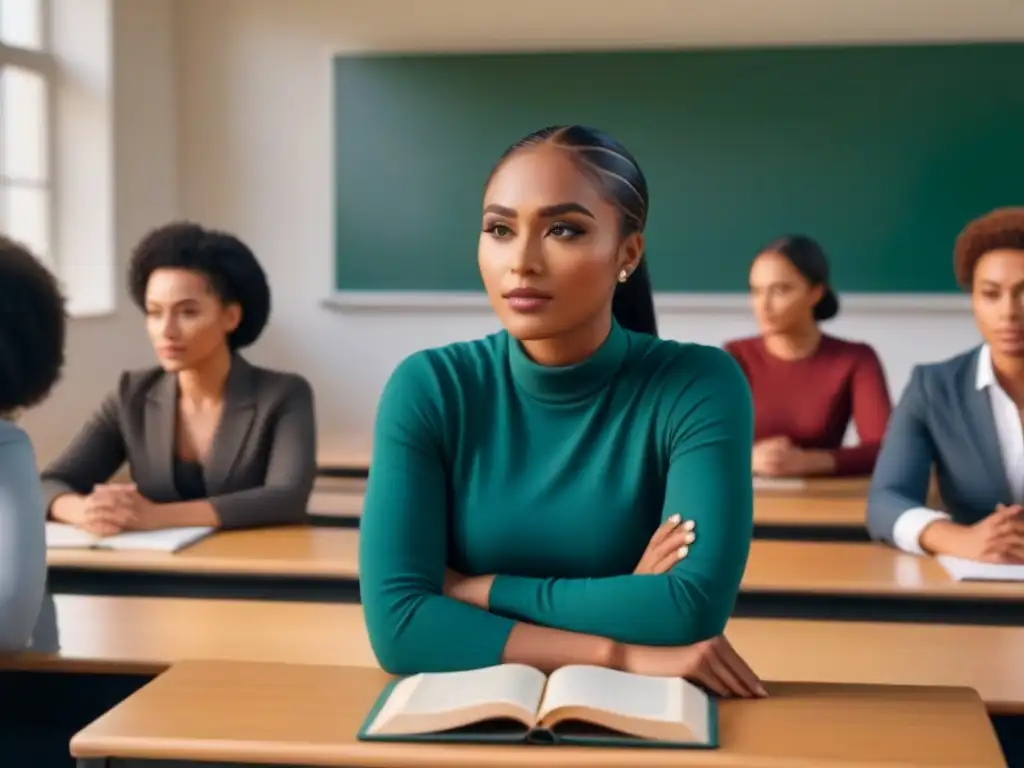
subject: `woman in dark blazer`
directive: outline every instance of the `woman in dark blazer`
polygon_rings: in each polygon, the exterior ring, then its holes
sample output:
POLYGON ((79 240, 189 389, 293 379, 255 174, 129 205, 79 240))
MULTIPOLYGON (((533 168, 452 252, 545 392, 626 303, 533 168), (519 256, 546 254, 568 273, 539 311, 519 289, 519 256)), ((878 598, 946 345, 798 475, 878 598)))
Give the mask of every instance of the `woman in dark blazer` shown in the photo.
POLYGON ((258 339, 270 314, 270 293, 265 274, 250 249, 233 236, 188 223, 175 223, 153 231, 136 247, 129 269, 129 286, 133 300, 145 312, 147 330, 161 366, 122 374, 118 383, 62 455, 45 470, 42 477, 50 518, 103 535, 132 530, 187 526, 247 527, 304 521, 315 474, 315 428, 312 390, 302 377, 252 366, 238 352, 258 339), (107 482, 127 460, 133 483, 129 485, 107 482))
POLYGON ((971 295, 974 317, 984 343, 944 362, 916 366, 888 427, 874 474, 868 500, 868 528, 873 537, 913 553, 945 554, 974 560, 1001 563, 1024 563, 1024 434, 1020 416, 1024 401, 1024 207, 999 209, 966 225, 955 246, 956 279, 971 295), (933 467, 945 509, 931 509, 926 501, 933 467))

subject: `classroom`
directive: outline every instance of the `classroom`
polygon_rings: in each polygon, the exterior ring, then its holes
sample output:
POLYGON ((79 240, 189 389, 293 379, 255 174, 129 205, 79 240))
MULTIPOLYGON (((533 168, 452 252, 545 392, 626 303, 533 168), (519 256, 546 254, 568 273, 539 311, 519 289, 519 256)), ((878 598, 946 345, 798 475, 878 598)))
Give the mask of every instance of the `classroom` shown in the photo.
POLYGON ((636 0, 632 2, 431 0, 0 0, 0 303, 0 391, 0 766, 98 768, 177 766, 510 766, 547 764, 761 766, 1024 765, 1024 372, 1024 179, 1024 4, 1019 0, 636 0), (206 348, 226 362, 211 400, 187 361, 206 348), (546 226, 536 248, 517 248, 514 230, 536 222, 546 226), (7 647, 20 606, 32 605, 28 636, 7 647), (31 305, 61 293, 66 315, 31 305), (564 320, 592 323, 569 344, 564 320))

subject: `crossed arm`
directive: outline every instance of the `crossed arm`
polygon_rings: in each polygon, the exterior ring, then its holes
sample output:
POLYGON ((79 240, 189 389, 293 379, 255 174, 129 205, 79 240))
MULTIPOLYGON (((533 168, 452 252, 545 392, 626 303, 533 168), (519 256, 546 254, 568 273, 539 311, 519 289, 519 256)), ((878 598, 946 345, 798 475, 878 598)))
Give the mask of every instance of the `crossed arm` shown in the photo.
POLYGON ((360 579, 365 618, 375 652, 384 669, 399 673, 469 669, 513 660, 548 668, 568 663, 614 664, 614 652, 620 645, 685 646, 720 634, 731 612, 747 558, 752 526, 752 491, 749 481, 753 414, 747 385, 733 362, 724 357, 703 385, 697 382, 676 407, 668 437, 669 460, 662 521, 677 513, 695 522, 700 538, 687 557, 662 574, 575 579, 536 579, 504 574, 489 575, 467 586, 482 598, 464 602, 445 594, 447 481, 439 435, 443 434, 430 368, 423 357, 414 356, 401 365, 384 391, 379 406, 371 476, 360 526, 360 579))

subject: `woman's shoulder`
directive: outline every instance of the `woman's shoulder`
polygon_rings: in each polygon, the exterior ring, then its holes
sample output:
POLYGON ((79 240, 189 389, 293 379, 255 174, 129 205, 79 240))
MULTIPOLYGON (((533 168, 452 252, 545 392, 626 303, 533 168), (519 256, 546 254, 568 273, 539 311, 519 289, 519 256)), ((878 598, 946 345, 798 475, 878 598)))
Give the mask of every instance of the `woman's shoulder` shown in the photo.
POLYGON ((669 394, 699 393, 701 397, 708 393, 720 392, 726 395, 740 393, 745 397, 749 397, 749 388, 741 368, 733 356, 723 348, 703 344, 665 339, 650 339, 633 371, 645 381, 661 382, 669 394))
POLYGON ((239 357, 236 362, 248 369, 244 372, 251 378, 253 388, 258 395, 264 393, 275 393, 280 396, 295 395, 312 396, 312 388, 308 380, 302 375, 295 372, 254 365, 239 357))
POLYGON ((5 482, 13 479, 17 482, 25 482, 31 484, 38 484, 38 479, 34 447, 27 432, 16 423, 0 418, 0 467, 10 472, 4 472, 5 482))
POLYGON ((32 445, 29 437, 25 430, 15 423, 2 418, 0 418, 0 447, 6 451, 32 451, 32 445))
POLYGON ((722 349, 735 358, 746 359, 756 352, 760 352, 763 348, 762 337, 758 335, 734 339, 727 341, 723 344, 722 349))
POLYGON ((388 388, 409 389, 411 394, 438 387, 445 388, 456 387, 462 389, 491 380, 495 370, 507 360, 507 350, 508 338, 506 333, 499 332, 479 339, 455 342, 414 352, 401 360, 394 370, 388 382, 388 388))
POLYGON ((878 360, 878 355, 873 346, 867 342, 854 340, 823 334, 821 346, 819 352, 827 352, 830 356, 847 358, 855 361, 872 360, 878 360))

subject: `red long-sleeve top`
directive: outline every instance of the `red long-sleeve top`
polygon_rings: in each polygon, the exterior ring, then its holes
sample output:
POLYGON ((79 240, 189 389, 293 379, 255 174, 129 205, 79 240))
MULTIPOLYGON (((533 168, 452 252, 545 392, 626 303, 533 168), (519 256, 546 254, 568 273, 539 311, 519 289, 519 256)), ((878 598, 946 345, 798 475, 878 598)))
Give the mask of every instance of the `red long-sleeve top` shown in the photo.
POLYGON ((892 405, 883 369, 877 355, 869 345, 823 335, 818 349, 809 357, 798 360, 785 360, 772 356, 767 350, 760 336, 728 342, 724 347, 739 363, 750 385, 755 409, 755 441, 786 435, 796 446, 806 449, 829 450, 834 457, 837 475, 867 475, 872 472, 892 409, 892 405), (857 446, 843 447, 842 442, 852 416, 860 440, 857 446))

